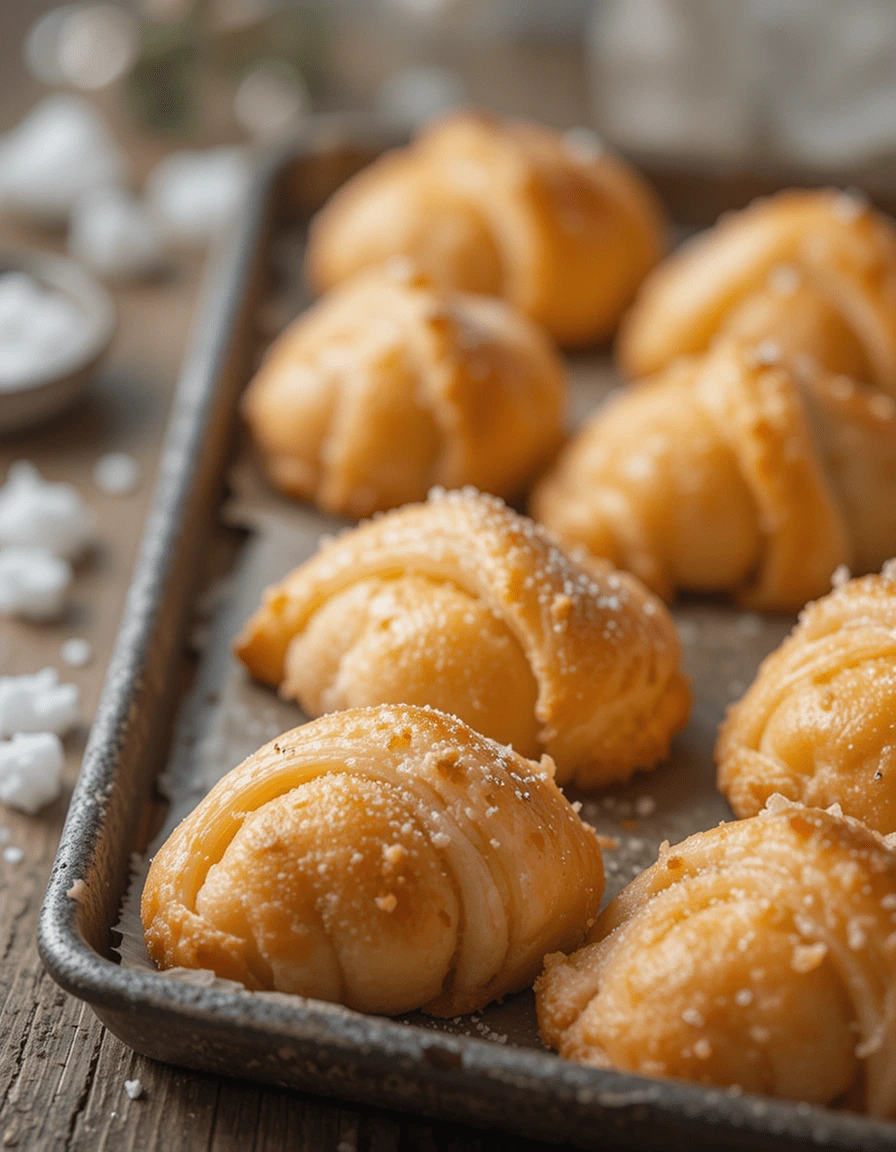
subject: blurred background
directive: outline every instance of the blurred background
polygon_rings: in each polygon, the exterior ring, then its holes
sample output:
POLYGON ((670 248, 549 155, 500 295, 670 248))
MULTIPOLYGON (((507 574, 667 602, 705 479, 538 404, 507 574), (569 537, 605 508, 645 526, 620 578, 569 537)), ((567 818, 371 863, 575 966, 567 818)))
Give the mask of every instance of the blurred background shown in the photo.
MULTIPOLYGON (((681 217, 701 219, 780 182, 855 181, 887 202, 896 158, 896 5, 890 0, 395 0, 147 0, 57 5, 22 0, 2 6, 0 127, 9 129, 47 92, 77 93, 98 107, 131 158, 125 181, 138 188, 154 162, 171 149, 227 143, 258 149, 294 132, 306 116, 322 111, 365 109, 413 126, 454 105, 473 104, 566 127, 586 123, 647 168, 681 217)), ((4 200, 3 150, 0 146, 0 205, 4 200)))

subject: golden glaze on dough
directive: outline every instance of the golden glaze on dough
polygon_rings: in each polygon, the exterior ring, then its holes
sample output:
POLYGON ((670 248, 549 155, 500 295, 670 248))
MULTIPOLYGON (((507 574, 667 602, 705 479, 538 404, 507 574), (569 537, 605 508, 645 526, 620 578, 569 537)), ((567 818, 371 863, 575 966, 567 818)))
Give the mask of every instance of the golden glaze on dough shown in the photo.
POLYGON ((562 364, 546 336, 523 315, 500 300, 437 289, 405 261, 398 260, 344 284, 296 320, 272 346, 245 396, 243 409, 271 481, 290 496, 311 499, 328 512, 358 517, 422 498, 434 483, 454 487, 469 483, 505 496, 517 492, 561 443, 566 390, 562 364))
POLYGON ((824 191, 786 191, 726 217, 660 265, 644 283, 620 330, 617 351, 623 372, 635 379, 658 371, 679 356, 703 353, 717 334, 774 343, 784 355, 805 354, 827 371, 864 381, 896 396, 896 227, 854 194, 824 191))
POLYGON ((410 147, 388 153, 344 185, 313 220, 307 261, 308 278, 318 291, 326 290, 363 269, 397 254, 411 257, 443 284, 467 291, 503 296, 567 344, 582 344, 610 334, 641 281, 665 248, 662 214, 653 192, 631 167, 574 133, 563 136, 545 127, 463 112, 446 117, 426 129, 410 147))
POLYGON ((226 775, 174 831, 153 861, 143 894, 142 915, 150 956, 162 967, 206 968, 255 990, 276 990, 342 1003, 363 1012, 394 1014, 418 1008, 443 1017, 471 1011, 529 984, 540 970, 546 950, 576 947, 597 913, 603 888, 602 856, 592 829, 584 824, 553 782, 551 761, 532 763, 435 710, 401 706, 383 706, 334 714, 283 734, 226 775))
POLYGON ((691 696, 680 670, 680 644, 666 608, 630 576, 599 560, 579 564, 559 550, 541 529, 494 498, 466 490, 433 494, 427 504, 409 506, 373 520, 323 546, 317 555, 270 590, 236 642, 236 652, 255 678, 278 687, 312 715, 336 709, 383 702, 426 704, 454 713, 480 731, 535 757, 545 750, 557 763, 558 781, 593 786, 628 777, 636 768, 647 768, 666 755, 671 738, 686 722, 691 696))
POLYGON ((733 593, 742 603, 761 609, 794 610, 828 589, 831 573, 843 562, 860 571, 874 570, 896 550, 896 404, 890 396, 807 367, 800 372, 753 346, 721 337, 704 357, 678 360, 653 379, 617 395, 571 442, 532 494, 531 513, 561 538, 579 544, 633 572, 667 599, 680 590, 733 593))
POLYGON ((886 834, 896 831, 896 573, 850 580, 829 595, 807 607, 790 637, 764 661, 754 682, 741 701, 732 706, 720 733, 716 754, 719 786, 739 817, 757 813, 773 793, 823 808, 838 802, 845 813, 886 834))
POLYGON ((663 844, 657 863, 638 877, 602 913, 583 948, 571 956, 550 955, 535 989, 542 1039, 567 1058, 591 1065, 742 1089, 822 1104, 847 1096, 851 1106, 881 1117, 896 1115, 896 856, 879 838, 853 820, 778 800, 770 812, 698 833, 673 848, 663 844))

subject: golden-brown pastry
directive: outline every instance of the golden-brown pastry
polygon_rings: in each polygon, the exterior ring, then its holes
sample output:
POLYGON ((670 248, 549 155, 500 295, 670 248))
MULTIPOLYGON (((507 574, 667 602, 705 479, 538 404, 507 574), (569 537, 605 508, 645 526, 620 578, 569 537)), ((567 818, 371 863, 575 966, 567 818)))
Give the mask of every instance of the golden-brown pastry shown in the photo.
POLYGON ((443 284, 467 291, 503 296, 549 330, 563 344, 582 344, 610 334, 641 280, 661 256, 664 246, 663 215, 651 190, 635 171, 582 132, 563 135, 544 127, 463 112, 449 116, 426 129, 410 147, 388 153, 343 186, 313 220, 307 262, 308 279, 319 290, 326 290, 362 269, 396 255, 411 256, 443 284))
POLYGON ((623 392, 590 420, 533 493, 531 513, 561 538, 575 542, 629 570, 667 599, 680 589, 704 592, 728 591, 750 607, 797 611, 807 600, 828 590, 831 573, 843 562, 861 573, 878 569, 885 558, 896 553, 896 400, 868 388, 808 367, 798 372, 765 350, 729 338, 718 340, 705 357, 680 359, 648 382, 623 392))
POLYGON ((764 661, 752 686, 728 714, 717 744, 718 784, 738 816, 750 816, 759 811, 774 792, 822 808, 838 802, 844 812, 885 835, 896 831, 896 572, 892 561, 883 574, 845 582, 829 595, 807 606, 791 636, 764 661))
POLYGON ((143 894, 142 915, 149 953, 161 967, 205 968, 254 990, 274 990, 338 1002, 365 1012, 393 1014, 419 1008, 444 1017, 471 1011, 529 984, 541 969, 546 950, 577 946, 595 917, 604 885, 598 840, 554 784, 550 759, 532 763, 435 710, 401 706, 382 706, 334 714, 283 734, 228 773, 174 831, 153 861, 143 894))
POLYGON ((361 274, 300 316, 273 344, 244 398, 244 411, 272 482, 290 496, 311 499, 328 512, 358 517, 424 497, 433 483, 453 487, 469 483, 506 496, 518 491, 559 445, 563 430, 565 383, 561 362, 546 336, 522 314, 498 299, 437 289, 404 261, 393 261, 383 268, 361 274))
POLYGON ((546 752, 556 761, 559 781, 591 786, 628 777, 637 767, 647 768, 666 755, 671 737, 687 722, 690 694, 680 670, 680 644, 666 608, 634 579, 602 562, 579 564, 559 550, 542 530, 492 497, 464 490, 433 494, 427 504, 409 506, 369 522, 323 546, 317 555, 270 590, 236 642, 236 652, 254 676, 296 699, 309 715, 381 702, 426 704, 457 715, 473 727, 531 757, 546 752))
POLYGON ((542 1038, 565 1057, 591 1065, 742 1089, 821 1104, 847 1097, 851 1106, 881 1117, 896 1115, 896 856, 880 838, 856 822, 819 810, 789 804, 780 799, 771 812, 696 834, 673 848, 663 844, 657 863, 632 882, 605 910, 589 934, 589 943, 572 956, 550 955, 535 991, 542 1038))
POLYGON ((730 215, 668 259, 645 282, 620 331, 617 352, 623 371, 633 379, 654 373, 679 356, 704 352, 717 334, 733 335, 753 342, 770 341, 784 354, 804 353, 833 374, 844 374, 896 395, 896 227, 855 194, 826 190, 784 192, 730 215))

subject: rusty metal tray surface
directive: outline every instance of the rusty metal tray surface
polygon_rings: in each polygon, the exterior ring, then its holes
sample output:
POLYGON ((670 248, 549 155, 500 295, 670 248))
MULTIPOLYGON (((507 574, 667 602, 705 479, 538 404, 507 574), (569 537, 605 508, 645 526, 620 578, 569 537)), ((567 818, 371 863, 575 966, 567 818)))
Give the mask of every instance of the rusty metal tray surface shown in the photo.
MULTIPOLYGON (((163 452, 158 484, 99 709, 47 891, 39 928, 40 951, 51 974, 68 991, 88 1002, 109 1029, 136 1050, 163 1061, 592 1148, 733 1149, 896 1149, 896 1126, 845 1113, 669 1081, 657 1081, 569 1064, 538 1045, 531 993, 523 993, 472 1017, 438 1022, 417 1014, 391 1021, 296 997, 249 992, 203 975, 178 980, 155 971, 143 951, 135 909, 149 850, 222 774, 262 742, 302 719, 295 708, 248 681, 228 653, 230 637, 256 603, 262 587, 309 554, 333 522, 272 495, 259 481, 238 431, 237 400, 266 341, 303 302, 299 273, 304 221, 343 180, 399 137, 364 118, 322 117, 295 144, 265 165, 243 218, 210 265, 163 452), (201 576, 221 534, 223 518, 250 531, 241 537, 222 595, 206 599, 205 641, 192 669, 186 654, 201 576)), ((726 703, 749 683, 761 658, 779 642, 793 621, 737 612, 721 603, 694 600, 674 609, 698 703, 688 729, 676 740, 669 763, 621 788, 583 797, 583 813, 600 831, 620 838, 619 851, 606 854, 609 898, 654 857, 661 838, 677 839, 730 815, 713 785, 712 744, 726 703)), ((597 355, 570 360, 575 420, 592 408, 613 382, 607 356, 597 355)))

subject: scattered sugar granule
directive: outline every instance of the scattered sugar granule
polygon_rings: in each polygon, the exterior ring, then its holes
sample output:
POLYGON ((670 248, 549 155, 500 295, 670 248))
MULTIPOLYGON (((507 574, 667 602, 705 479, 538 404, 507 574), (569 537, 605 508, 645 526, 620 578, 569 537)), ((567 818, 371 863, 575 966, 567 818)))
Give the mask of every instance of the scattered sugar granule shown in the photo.
POLYGON ((236 147, 221 147, 200 151, 179 151, 168 154, 151 172, 147 184, 148 201, 164 235, 177 242, 199 245, 205 244, 221 231, 235 216, 248 190, 252 175, 252 166, 247 149, 236 147))
POLYGON ((864 948, 867 942, 867 937, 864 929, 860 923, 856 920, 852 920, 848 923, 847 930, 847 941, 849 949, 853 951, 859 951, 864 948))
POLYGON ((68 561, 54 555, 47 548, 30 546, 11 546, 0 549, 0 615, 12 615, 31 620, 40 621, 58 618, 64 612, 67 591, 72 579, 72 570, 68 561))
POLYGON ((93 656, 92 646, 85 638, 72 637, 63 642, 60 649, 60 657, 64 663, 72 667, 83 667, 90 663, 93 656))
POLYGON ((14 676, 0 676, 0 739, 19 733, 34 733, 49 732, 62 737, 79 722, 79 690, 76 685, 60 683, 58 674, 55 669, 48 667, 35 674, 14 676))
POLYGON ((124 1080, 124 1091, 130 1100, 138 1100, 143 1094, 143 1089, 140 1079, 124 1080))
POLYGON ((8 846, 3 851, 3 857, 6 862, 12 864, 16 864, 21 863, 24 858, 24 852, 21 848, 14 846, 8 846))
POLYGON ((44 480, 37 468, 30 461, 20 460, 10 465, 5 483, 0 490, 0 546, 15 545, 41 547, 62 558, 74 560, 96 540, 96 522, 94 514, 84 503, 76 487, 66 482, 55 483, 44 480))
POLYGON ((801 276, 798 268, 793 265, 781 264, 774 266, 770 271, 768 277, 768 287, 780 296, 791 296, 798 290, 801 282, 801 276))
POLYGON ((97 460, 93 470, 93 476, 96 486, 107 495, 132 495, 140 485, 140 466, 135 458, 125 453, 113 452, 104 455, 97 460))
POLYGON ((737 991, 734 996, 734 1000, 737 1005, 741 1007, 748 1007, 753 1001, 753 994, 752 990, 744 988, 737 991))
POLYGON ((78 198, 89 189, 121 179, 127 171, 124 155, 106 123, 93 104, 79 96, 58 93, 44 99, 10 132, 0 138, 0 205, 51 223, 64 223, 78 198))
POLYGON ((838 193, 833 202, 832 209, 835 216, 843 222, 850 223, 858 219, 868 210, 869 202, 867 195, 859 189, 851 188, 838 193))
POLYGON ((14 391, 30 385, 38 379, 50 377, 84 347, 88 331, 84 315, 78 306, 64 294, 44 286, 31 276, 22 272, 13 271, 0 274, 0 391, 14 391))
POLYGON ((164 260, 164 247, 158 222, 147 206, 123 186, 112 184, 89 190, 78 199, 74 207, 68 235, 68 244, 71 254, 103 276, 114 278, 136 277, 153 273, 161 268, 164 260))
POLYGON ((700 1038, 695 1043, 693 1047, 694 1055, 699 1059, 704 1060, 708 1059, 712 1054, 712 1044, 705 1038, 700 1038))
POLYGON ((375 898, 375 902, 378 908, 384 912, 391 913, 397 906, 397 898, 394 893, 389 893, 383 896, 379 896, 375 898))
POLYGON ((831 584, 833 589, 838 589, 847 583, 851 578, 851 573, 849 568, 844 564, 840 564, 834 571, 831 576, 831 584))
POLYGON ((8 741, 0 741, 0 803, 33 815, 60 795, 64 756, 61 741, 54 733, 18 733, 8 741))
POLYGON ((682 1022, 694 1027, 701 1027, 706 1023, 703 1014, 697 1009, 692 1007, 684 1010, 681 1015, 682 1022))
POLYGON ((655 799, 652 796, 644 795, 637 798, 635 802, 635 811, 638 817, 644 818, 648 817, 654 813, 657 807, 655 799))
POLYGON ((763 340, 758 343, 753 350, 752 356, 754 363, 758 366, 769 367, 778 364, 781 360, 782 355, 780 347, 776 342, 769 340, 763 340))
POLYGON ((798 945, 794 948, 791 960, 791 966, 793 970, 801 974, 807 974, 820 966, 826 957, 828 950, 827 946, 822 942, 808 945, 798 945))

